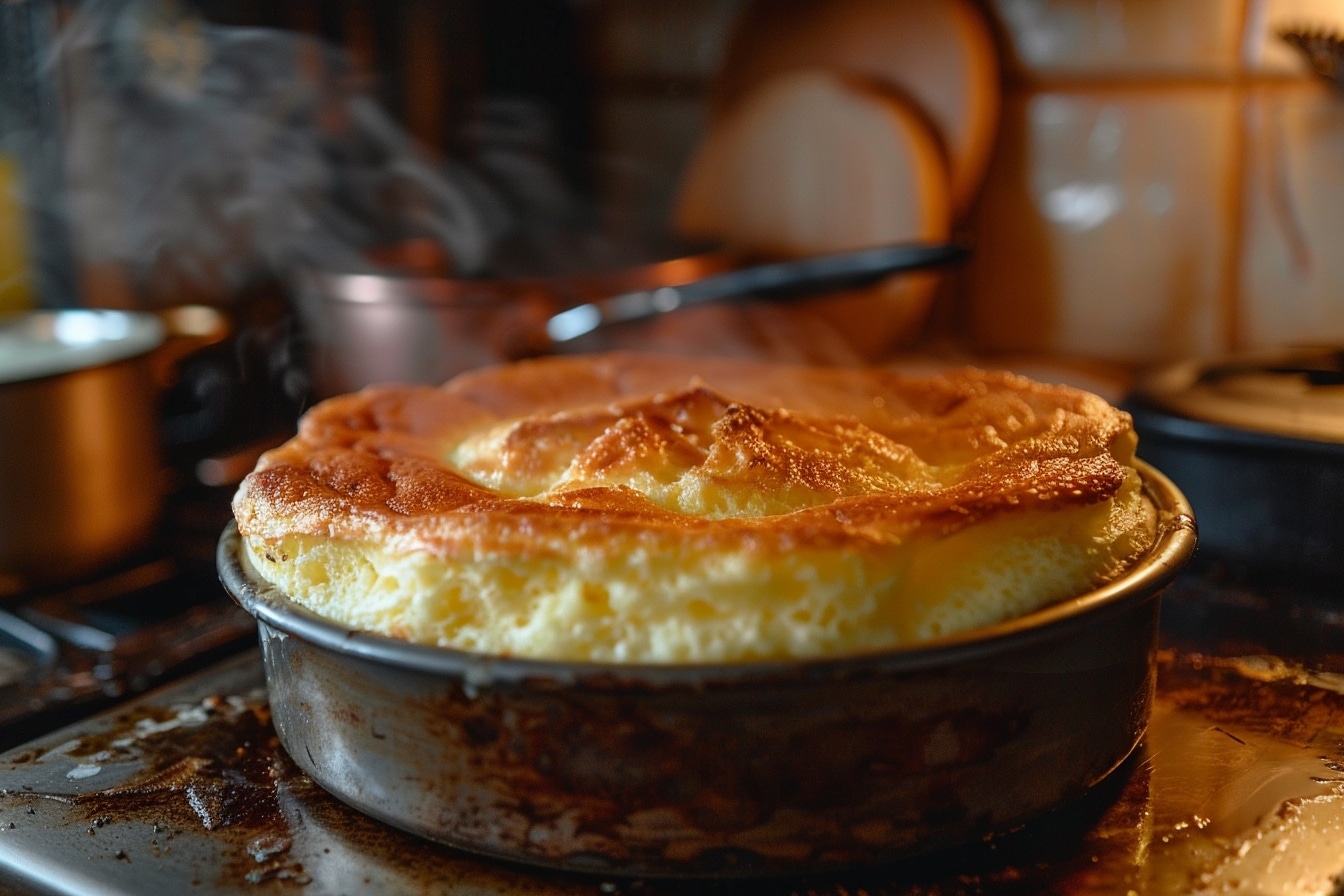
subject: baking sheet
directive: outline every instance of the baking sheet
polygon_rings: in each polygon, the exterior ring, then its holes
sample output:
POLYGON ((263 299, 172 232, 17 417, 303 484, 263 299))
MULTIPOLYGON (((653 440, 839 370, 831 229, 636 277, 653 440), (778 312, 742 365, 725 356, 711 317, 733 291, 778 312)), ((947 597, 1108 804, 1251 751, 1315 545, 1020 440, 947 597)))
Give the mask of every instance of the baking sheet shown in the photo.
POLYGON ((361 894, 365 893, 598 894, 748 893, 850 896, 1027 893, 1337 893, 1344 881, 1344 618, 1329 606, 1301 606, 1287 596, 1184 585, 1167 596, 1156 708, 1140 753, 1086 797, 995 841, 901 863, 818 878, 728 883, 626 880, 544 872, 475 857, 407 836, 345 808, 296 769, 273 740, 258 654, 251 650, 207 672, 0 756, 0 874, 11 891, 69 894, 361 894))

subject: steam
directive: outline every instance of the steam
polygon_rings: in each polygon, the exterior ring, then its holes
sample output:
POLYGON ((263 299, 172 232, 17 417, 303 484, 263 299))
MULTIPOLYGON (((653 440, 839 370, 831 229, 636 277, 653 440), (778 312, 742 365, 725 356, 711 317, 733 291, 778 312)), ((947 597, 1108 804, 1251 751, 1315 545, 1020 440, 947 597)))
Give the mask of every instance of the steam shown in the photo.
POLYGON ((65 152, 80 253, 91 262, 116 262, 130 271, 141 292, 172 293, 182 287, 228 296, 260 278, 283 276, 304 268, 350 271, 374 270, 371 248, 413 238, 428 238, 443 248, 457 276, 486 272, 521 219, 540 210, 547 221, 574 217, 575 202, 533 151, 538 129, 526 106, 484 105, 468 137, 475 154, 473 161, 435 159, 408 136, 371 96, 365 78, 342 52, 306 35, 269 29, 215 26, 166 0, 89 0, 62 31, 52 63, 66 81, 69 106, 65 152), (516 189, 521 174, 530 207, 521 208, 516 189))

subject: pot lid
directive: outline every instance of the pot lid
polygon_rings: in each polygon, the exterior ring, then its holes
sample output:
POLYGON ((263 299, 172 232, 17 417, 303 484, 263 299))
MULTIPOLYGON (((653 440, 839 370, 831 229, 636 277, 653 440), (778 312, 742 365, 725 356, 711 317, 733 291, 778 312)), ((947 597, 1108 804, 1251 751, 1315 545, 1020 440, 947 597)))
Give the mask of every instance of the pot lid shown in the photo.
POLYGON ((161 344, 165 336, 164 327, 154 315, 121 311, 75 309, 24 313, 0 318, 0 385, 62 374, 131 358, 146 353, 161 344))
POLYGON ((1301 347, 1250 355, 1235 356, 1211 361, 1186 361, 1156 370, 1140 382, 1135 396, 1147 405, 1184 418, 1273 435, 1344 444, 1344 349, 1333 347, 1301 347))

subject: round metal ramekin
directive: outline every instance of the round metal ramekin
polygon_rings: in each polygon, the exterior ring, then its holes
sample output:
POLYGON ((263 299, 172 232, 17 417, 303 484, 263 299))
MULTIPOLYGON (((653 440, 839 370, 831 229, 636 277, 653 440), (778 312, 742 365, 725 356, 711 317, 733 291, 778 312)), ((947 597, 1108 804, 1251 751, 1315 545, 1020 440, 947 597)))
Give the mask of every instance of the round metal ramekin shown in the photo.
POLYGON ((561 869, 650 876, 771 875, 882 861, 1003 831, 1083 793, 1122 764, 1145 732, 1154 694, 1159 595, 1193 553, 1196 529, 1189 505, 1167 478, 1145 465, 1140 472, 1161 519, 1156 544, 1130 571, 1104 587, 1011 621, 911 648, 833 659, 709 665, 624 665, 503 658, 419 645, 346 629, 304 610, 245 569, 233 525, 221 537, 218 558, 222 581, 237 602, 257 618, 274 723, 284 748, 306 773, 347 804, 396 827, 473 852, 561 869))

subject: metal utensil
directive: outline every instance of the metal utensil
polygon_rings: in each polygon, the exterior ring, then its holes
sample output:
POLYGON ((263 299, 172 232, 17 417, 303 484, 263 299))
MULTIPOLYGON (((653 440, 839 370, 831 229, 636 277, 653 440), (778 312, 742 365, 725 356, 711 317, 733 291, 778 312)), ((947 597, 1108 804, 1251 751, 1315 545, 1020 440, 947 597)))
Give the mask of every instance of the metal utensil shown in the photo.
POLYGON ((565 343, 606 325, 642 319, 688 306, 750 295, 770 295, 857 286, 893 273, 947 265, 962 259, 969 250, 958 244, 905 243, 750 266, 706 277, 684 284, 629 292, 576 306, 549 317, 544 330, 552 343, 565 343))

